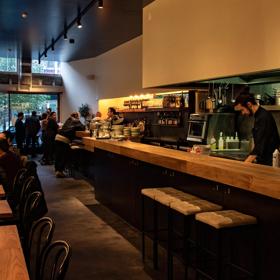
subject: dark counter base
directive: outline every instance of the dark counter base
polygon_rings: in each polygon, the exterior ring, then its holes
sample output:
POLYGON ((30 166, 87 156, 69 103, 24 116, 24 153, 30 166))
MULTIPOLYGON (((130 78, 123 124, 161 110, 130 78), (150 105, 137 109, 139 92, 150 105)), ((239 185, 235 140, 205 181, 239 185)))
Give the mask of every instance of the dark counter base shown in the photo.
POLYGON ((93 153, 87 152, 87 173, 89 177, 94 180, 96 199, 118 214, 129 223, 139 229, 141 218, 141 189, 144 187, 173 187, 195 195, 221 205, 226 209, 234 209, 257 217, 259 224, 260 243, 259 245, 261 258, 260 263, 261 279, 267 280, 268 279, 275 280, 279 278, 278 264, 280 248, 280 208, 279 201, 271 198, 217 183, 197 177, 167 169, 98 149, 93 153))

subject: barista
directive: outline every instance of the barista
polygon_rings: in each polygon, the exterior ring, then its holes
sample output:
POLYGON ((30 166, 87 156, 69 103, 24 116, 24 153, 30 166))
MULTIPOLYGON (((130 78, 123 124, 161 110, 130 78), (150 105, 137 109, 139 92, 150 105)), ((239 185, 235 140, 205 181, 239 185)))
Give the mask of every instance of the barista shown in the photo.
POLYGON ((118 125, 123 123, 124 119, 124 118, 119 117, 119 116, 116 111, 115 108, 111 107, 109 107, 108 110, 107 117, 108 115, 107 120, 108 121, 110 121, 112 125, 118 125))
POLYGON ((279 148, 280 141, 278 132, 276 124, 274 119, 271 113, 267 111, 257 103, 255 99, 253 94, 245 93, 239 95, 236 99, 234 107, 236 111, 240 111, 241 114, 247 116, 253 116, 255 121, 252 133, 253 134, 254 144, 253 150, 251 151, 249 156, 246 158, 245 162, 255 162, 259 164, 272 165, 272 156, 275 149, 279 148))

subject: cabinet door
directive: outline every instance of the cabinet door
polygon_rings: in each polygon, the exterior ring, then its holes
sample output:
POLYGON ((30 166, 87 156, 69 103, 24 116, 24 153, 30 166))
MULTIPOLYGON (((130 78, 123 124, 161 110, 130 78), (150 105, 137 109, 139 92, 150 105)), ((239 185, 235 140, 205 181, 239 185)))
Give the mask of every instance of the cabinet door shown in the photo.
POLYGON ((94 154, 95 156, 96 162, 95 160, 95 165, 94 172, 95 170, 94 179, 95 196, 98 201, 107 206, 110 207, 111 203, 112 182, 111 174, 112 170, 112 163, 110 157, 110 153, 97 149, 96 148, 94 154))

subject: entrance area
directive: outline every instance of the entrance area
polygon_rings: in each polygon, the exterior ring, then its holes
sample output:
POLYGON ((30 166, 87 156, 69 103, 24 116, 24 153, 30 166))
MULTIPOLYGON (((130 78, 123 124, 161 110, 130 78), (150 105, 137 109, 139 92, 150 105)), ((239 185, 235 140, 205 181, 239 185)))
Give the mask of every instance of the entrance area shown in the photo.
POLYGON ((11 129, 14 125, 17 118, 17 114, 20 112, 23 112, 25 117, 31 116, 32 111, 36 111, 38 116, 39 116, 49 108, 53 111, 57 112, 59 117, 59 94, 55 93, 42 94, 40 93, 31 94, 27 93, 0 93, 0 132, 6 130, 11 129))

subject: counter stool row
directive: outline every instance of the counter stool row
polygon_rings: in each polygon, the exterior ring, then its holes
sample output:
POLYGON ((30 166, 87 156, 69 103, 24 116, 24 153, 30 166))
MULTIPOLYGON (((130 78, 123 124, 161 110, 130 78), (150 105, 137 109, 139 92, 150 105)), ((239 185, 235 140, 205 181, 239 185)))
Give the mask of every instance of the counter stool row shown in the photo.
MULTIPOLYGON (((230 279, 230 268, 232 267, 242 272, 244 279, 256 279, 256 266, 252 271, 248 271, 240 266, 231 262, 231 254, 230 250, 225 251, 221 244, 225 241, 227 237, 234 238, 235 233, 249 229, 253 226, 255 232, 257 222, 256 218, 233 210, 221 210, 222 206, 213 203, 195 196, 176 189, 168 188, 144 188, 141 190, 142 196, 142 258, 145 262, 145 235, 151 232, 153 245, 153 261, 154 269, 158 269, 158 254, 159 232, 163 230, 167 231, 167 262, 167 269, 168 279, 173 279, 173 255, 176 253, 175 242, 178 238, 182 240, 183 245, 181 257, 185 267, 185 279, 189 279, 189 268, 192 267, 195 272, 196 279, 224 279, 230 279), (216 236, 216 248, 215 252, 206 249, 202 245, 205 234, 202 229, 206 226, 212 230, 216 236), (151 201, 153 209, 153 224, 151 229, 146 229, 145 220, 145 200, 147 199, 151 201), (167 228, 159 228, 158 217, 158 209, 159 205, 167 209, 167 228), (209 256, 215 257, 215 272, 213 277, 212 268, 211 273, 206 270, 200 265, 209 259, 209 256), (174 229, 174 214, 183 218, 183 230, 182 234, 178 234, 174 229), (191 230, 194 224, 195 234, 191 239, 191 230)), ((256 240, 254 248, 256 251, 257 245, 256 240)), ((255 264, 257 267, 257 260, 255 264)))

